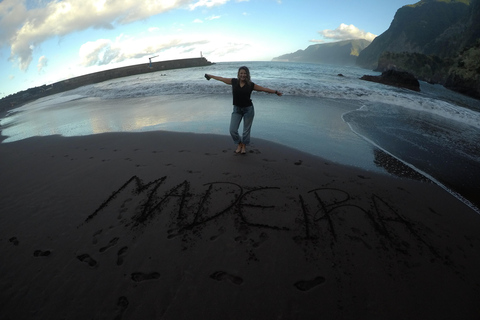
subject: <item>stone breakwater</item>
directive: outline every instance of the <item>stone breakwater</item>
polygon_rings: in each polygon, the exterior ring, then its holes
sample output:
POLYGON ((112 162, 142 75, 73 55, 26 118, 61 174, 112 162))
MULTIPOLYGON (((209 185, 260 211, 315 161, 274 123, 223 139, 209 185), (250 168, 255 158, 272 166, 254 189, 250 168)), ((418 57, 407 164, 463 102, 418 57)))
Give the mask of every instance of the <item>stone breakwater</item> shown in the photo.
POLYGON ((38 87, 28 89, 8 96, 0 100, 0 111, 6 111, 31 101, 50 95, 74 89, 83 86, 104 81, 128 76, 174 69, 197 67, 206 66, 213 64, 203 57, 199 58, 195 58, 171 60, 141 64, 102 71, 72 78, 54 83, 50 85, 45 85, 38 87))

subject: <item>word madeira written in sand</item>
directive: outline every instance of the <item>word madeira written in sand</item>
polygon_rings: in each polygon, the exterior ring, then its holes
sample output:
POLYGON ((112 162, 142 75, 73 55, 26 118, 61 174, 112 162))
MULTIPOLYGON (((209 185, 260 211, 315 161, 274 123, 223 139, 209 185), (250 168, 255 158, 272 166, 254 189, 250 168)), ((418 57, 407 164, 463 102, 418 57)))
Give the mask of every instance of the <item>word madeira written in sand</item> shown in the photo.
POLYGON ((191 244, 193 235, 211 232, 212 228, 217 228, 217 235, 210 236, 210 240, 214 240, 225 231, 225 222, 219 219, 230 217, 239 236, 236 240, 257 229, 265 239, 267 231, 284 233, 300 244, 326 244, 331 250, 339 240, 355 241, 369 249, 375 248, 409 255, 416 251, 417 255, 428 252, 433 260, 439 260, 447 263, 445 256, 439 253, 437 248, 431 244, 425 232, 425 227, 403 216, 392 206, 380 197, 374 194, 362 201, 350 196, 348 192, 340 189, 324 187, 310 190, 295 197, 285 195, 281 188, 264 186, 260 187, 246 187, 230 182, 212 182, 201 185, 201 192, 195 192, 189 180, 173 185, 166 176, 144 183, 138 176, 132 176, 120 188, 116 190, 91 214, 84 220, 85 225, 96 219, 105 219, 110 222, 113 215, 125 227, 129 227, 133 230, 154 225, 160 232, 164 231, 168 239, 182 237, 191 244))

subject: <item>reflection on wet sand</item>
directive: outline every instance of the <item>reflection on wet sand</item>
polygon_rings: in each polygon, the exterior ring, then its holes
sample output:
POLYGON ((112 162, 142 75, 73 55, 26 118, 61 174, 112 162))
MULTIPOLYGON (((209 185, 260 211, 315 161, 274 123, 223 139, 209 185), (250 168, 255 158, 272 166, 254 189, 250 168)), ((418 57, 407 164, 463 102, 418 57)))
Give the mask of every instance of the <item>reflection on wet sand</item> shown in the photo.
POLYGON ((22 111, 14 114, 10 114, 6 126, 2 126, 2 135, 7 137, 6 142, 16 141, 33 136, 61 135, 66 136, 78 136, 110 132, 116 132, 137 131, 147 127, 155 126, 174 121, 179 122, 185 121, 174 112, 170 112, 172 105, 159 104, 145 99, 133 101, 123 100, 101 100, 93 98, 78 100, 62 103, 60 107, 40 108, 22 111))
MULTIPOLYGON (((3 142, 11 142, 35 136, 61 135, 66 136, 80 136, 110 132, 166 131, 216 134, 228 136, 228 129, 230 118, 232 101, 230 95, 186 94, 184 95, 163 95, 148 97, 120 99, 80 98, 76 96, 60 96, 47 101, 38 101, 18 109, 18 113, 10 115, 2 121, 16 124, 3 128, 2 135, 8 138, 3 142)), ((255 144, 257 138, 279 143, 335 162, 382 172, 373 162, 372 148, 369 144, 352 132, 340 116, 353 107, 347 104, 334 103, 327 101, 319 107, 317 99, 304 98, 300 102, 294 97, 281 98, 265 95, 255 96, 256 112, 252 143, 255 144)))

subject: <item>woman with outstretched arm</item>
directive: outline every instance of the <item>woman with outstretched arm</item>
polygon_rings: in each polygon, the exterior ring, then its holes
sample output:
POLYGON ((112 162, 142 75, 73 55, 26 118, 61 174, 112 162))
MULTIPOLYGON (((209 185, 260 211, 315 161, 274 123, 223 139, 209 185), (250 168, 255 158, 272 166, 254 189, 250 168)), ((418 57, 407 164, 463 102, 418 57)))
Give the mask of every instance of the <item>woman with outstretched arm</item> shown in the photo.
POLYGON ((228 85, 232 85, 233 105, 233 110, 230 123, 230 133, 234 142, 238 146, 234 153, 246 154, 246 147, 250 142, 250 133, 254 115, 254 107, 251 98, 251 94, 253 90, 275 94, 282 97, 282 92, 275 90, 260 86, 251 82, 250 73, 248 68, 244 66, 241 66, 238 71, 237 78, 227 78, 216 76, 209 74, 205 74, 205 78, 208 80, 212 79, 223 82, 228 85), (243 133, 240 137, 238 129, 243 118, 243 133))

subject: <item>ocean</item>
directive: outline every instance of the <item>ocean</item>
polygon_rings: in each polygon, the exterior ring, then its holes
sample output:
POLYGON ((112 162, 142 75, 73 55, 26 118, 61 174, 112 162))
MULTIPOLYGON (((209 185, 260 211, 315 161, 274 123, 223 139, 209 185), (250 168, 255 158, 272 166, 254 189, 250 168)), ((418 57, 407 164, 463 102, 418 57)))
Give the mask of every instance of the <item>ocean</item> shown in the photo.
POLYGON ((108 132, 135 132, 159 130, 227 135, 232 107, 231 87, 220 82, 203 78, 205 73, 235 78, 239 66, 249 66, 253 83, 284 92, 283 97, 254 91, 252 97, 256 113, 252 131, 252 148, 262 148, 256 138, 264 139, 319 156, 329 161, 402 177, 431 180, 480 213, 480 101, 450 91, 441 86, 421 82, 421 93, 365 81, 359 79, 363 74, 376 75, 380 73, 358 68, 316 64, 277 62, 230 62, 195 68, 169 70, 115 79, 46 97, 9 111, 0 121, 4 144, 34 136, 62 135, 67 136, 87 135, 108 132))

